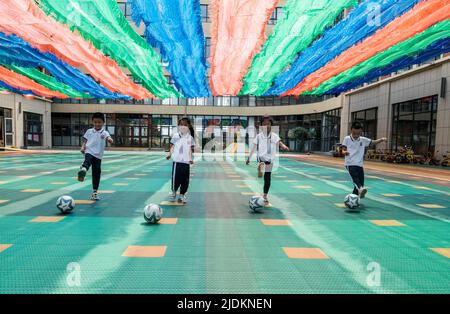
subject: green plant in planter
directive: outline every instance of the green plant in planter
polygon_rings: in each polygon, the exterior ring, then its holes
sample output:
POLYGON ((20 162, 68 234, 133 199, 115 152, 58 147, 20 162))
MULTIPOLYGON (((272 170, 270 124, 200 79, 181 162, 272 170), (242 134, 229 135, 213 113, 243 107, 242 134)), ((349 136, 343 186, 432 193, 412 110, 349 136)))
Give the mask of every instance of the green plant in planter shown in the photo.
POLYGON ((299 150, 300 152, 304 152, 304 146, 305 142, 314 138, 315 136, 315 130, 313 129, 309 130, 303 127, 297 127, 288 131, 288 138, 292 140, 296 140, 299 144, 299 150))

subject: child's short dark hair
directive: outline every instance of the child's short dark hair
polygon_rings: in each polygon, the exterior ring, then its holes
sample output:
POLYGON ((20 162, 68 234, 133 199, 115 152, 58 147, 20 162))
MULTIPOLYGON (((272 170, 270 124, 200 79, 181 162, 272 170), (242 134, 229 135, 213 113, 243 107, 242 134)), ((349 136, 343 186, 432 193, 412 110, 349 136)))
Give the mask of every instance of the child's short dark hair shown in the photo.
POLYGON ((273 127, 274 122, 273 120, 270 116, 266 115, 267 116, 262 117, 261 122, 261 126, 265 120, 268 120, 273 127))
POLYGON ((359 130, 363 129, 363 127, 361 123, 357 121, 356 121, 352 123, 351 128, 352 129, 359 130))
POLYGON ((93 114, 92 119, 92 120, 96 119, 100 119, 104 122, 105 122, 105 118, 103 113, 97 112, 93 114))

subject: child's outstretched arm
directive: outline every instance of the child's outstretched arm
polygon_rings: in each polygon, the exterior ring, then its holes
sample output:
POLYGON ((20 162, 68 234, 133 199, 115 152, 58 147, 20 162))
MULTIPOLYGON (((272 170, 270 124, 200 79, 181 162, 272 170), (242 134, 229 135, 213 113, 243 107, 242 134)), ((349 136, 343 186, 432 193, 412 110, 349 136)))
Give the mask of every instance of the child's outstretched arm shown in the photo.
POLYGON ((82 144, 80 150, 82 154, 84 154, 86 149, 86 142, 87 142, 85 138, 82 138, 82 144))
POLYGON ((250 164, 250 160, 254 153, 255 153, 257 146, 255 145, 254 144, 250 153, 246 162, 246 165, 249 165, 250 164))
POLYGON ((287 146, 281 141, 279 141, 279 147, 283 150, 288 151, 290 150, 288 146, 287 146))
POLYGON ((348 152, 347 147, 348 146, 345 146, 341 145, 342 152, 345 156, 349 156, 350 154, 350 152, 348 152))
POLYGON ((193 157, 193 150, 191 146, 191 149, 189 151, 189 160, 190 164, 194 164, 193 157))
POLYGON ((173 152, 174 146, 173 144, 170 144, 170 148, 168 156, 165 158, 168 160, 170 160, 172 156, 173 152))
POLYGON ((373 140, 372 143, 373 145, 377 145, 384 142, 387 142, 387 138, 384 137, 376 140, 373 140))
POLYGON ((107 137, 107 141, 111 146, 114 142, 114 141, 111 136, 109 136, 107 137))

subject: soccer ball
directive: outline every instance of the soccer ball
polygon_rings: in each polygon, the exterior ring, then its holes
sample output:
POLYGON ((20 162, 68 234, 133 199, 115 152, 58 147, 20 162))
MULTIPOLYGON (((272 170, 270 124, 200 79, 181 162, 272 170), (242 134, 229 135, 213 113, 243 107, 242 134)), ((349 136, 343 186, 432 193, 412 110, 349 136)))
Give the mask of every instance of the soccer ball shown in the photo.
POLYGON ((253 196, 249 201, 249 205, 250 209, 254 211, 254 212, 258 212, 259 210, 265 206, 264 198, 263 198, 259 196, 253 196))
POLYGON ((148 224, 155 224, 159 222, 161 220, 163 213, 163 211, 161 207, 155 204, 148 204, 150 205, 146 205, 144 209, 144 218, 148 224))
POLYGON ((358 195, 352 194, 350 194, 345 197, 344 203, 348 209, 354 210, 354 209, 358 208, 360 204, 359 203, 360 199, 358 195))
POLYGON ((70 213, 75 207, 75 203, 74 199, 70 196, 66 196, 68 195, 59 197, 56 203, 57 208, 64 214, 70 213))

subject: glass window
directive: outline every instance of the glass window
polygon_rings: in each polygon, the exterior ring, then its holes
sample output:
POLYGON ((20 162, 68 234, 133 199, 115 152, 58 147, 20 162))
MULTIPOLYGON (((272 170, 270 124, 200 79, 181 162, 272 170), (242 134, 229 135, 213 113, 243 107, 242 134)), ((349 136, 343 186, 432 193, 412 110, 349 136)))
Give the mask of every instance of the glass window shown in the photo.
POLYGON ((352 116, 351 123, 356 122, 360 122, 363 126, 363 136, 373 139, 377 137, 378 112, 378 108, 373 108, 369 109, 355 112, 352 113, 352 116))
POLYGON ((209 9, 209 5, 207 4, 201 4, 201 14, 202 22, 210 22, 209 9))
POLYGON ((24 147, 35 146, 43 146, 43 136, 42 115, 36 114, 34 113, 24 112, 24 147))
POLYGON ((118 4, 122 12, 125 16, 127 19, 131 20, 131 5, 126 2, 119 2, 118 4))
POLYGON ((249 96, 245 96, 243 97, 239 97, 239 106, 242 107, 248 107, 249 105, 249 96))
POLYGON ((10 109, 3 109, 4 117, 7 118, 11 118, 12 116, 12 110, 10 109))
POLYGON ((341 113, 341 109, 337 109, 324 113, 322 116, 322 140, 321 151, 331 151, 335 145, 339 143, 340 137, 340 129, 341 113))
POLYGON ((282 18, 284 13, 283 12, 282 7, 278 7, 276 8, 275 8, 268 22, 269 25, 274 25, 276 24, 278 20, 282 18))
POLYGON ((205 40, 205 58, 207 59, 211 57, 211 39, 210 37, 206 37, 205 40))
POLYGON ((434 152, 435 148, 436 125, 437 113, 437 95, 433 96, 392 105, 393 106, 392 137, 391 149, 396 151, 406 146, 410 146, 416 154, 425 154, 429 152, 434 152))
POLYGON ((10 118, 6 118, 5 121, 5 132, 8 133, 12 133, 13 131, 13 126, 12 119, 10 118))

